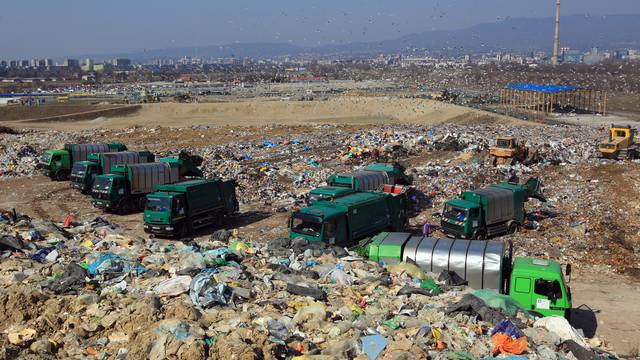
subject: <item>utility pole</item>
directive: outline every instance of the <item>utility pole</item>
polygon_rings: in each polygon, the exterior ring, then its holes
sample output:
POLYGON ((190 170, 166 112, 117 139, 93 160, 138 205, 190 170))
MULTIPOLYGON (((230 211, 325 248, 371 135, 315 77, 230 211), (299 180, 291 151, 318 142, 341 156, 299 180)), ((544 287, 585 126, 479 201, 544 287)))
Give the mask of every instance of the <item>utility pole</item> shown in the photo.
POLYGON ((556 12, 555 29, 554 40, 553 55, 552 64, 554 65, 558 65, 559 39, 559 34, 560 12, 560 0, 557 0, 556 5, 556 12))

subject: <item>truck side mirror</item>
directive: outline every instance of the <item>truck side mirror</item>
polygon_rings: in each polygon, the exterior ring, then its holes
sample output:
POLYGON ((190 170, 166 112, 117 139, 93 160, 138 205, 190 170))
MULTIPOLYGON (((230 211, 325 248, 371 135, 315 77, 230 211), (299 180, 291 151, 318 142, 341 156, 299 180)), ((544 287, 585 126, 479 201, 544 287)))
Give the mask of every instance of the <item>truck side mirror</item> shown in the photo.
POLYGON ((565 275, 569 277, 571 276, 572 269, 572 265, 571 264, 567 264, 566 267, 565 271, 565 275))

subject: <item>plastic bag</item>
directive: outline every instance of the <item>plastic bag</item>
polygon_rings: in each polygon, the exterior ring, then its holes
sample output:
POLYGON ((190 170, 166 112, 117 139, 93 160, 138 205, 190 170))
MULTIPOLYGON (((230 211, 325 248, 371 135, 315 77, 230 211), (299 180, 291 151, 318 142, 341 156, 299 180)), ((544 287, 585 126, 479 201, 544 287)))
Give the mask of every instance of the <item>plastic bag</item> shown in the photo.
POLYGON ((438 295, 443 293, 443 291, 437 283, 432 279, 425 279, 420 282, 420 288, 423 289, 430 291, 432 295, 438 295))
POLYGON ((386 265, 386 269, 390 272, 397 275, 404 272, 413 278, 420 279, 418 280, 423 280, 427 278, 424 272, 417 266, 413 264, 405 262, 400 262, 402 263, 386 265))
POLYGON ((590 348, 583 337, 576 331, 564 317, 556 316, 550 316, 548 317, 540 318, 534 323, 534 327, 539 327, 544 328, 553 333, 557 335, 563 341, 572 340, 581 346, 586 348, 590 348))
POLYGON ((288 337, 288 333, 289 331, 285 324, 282 323, 274 320, 269 320, 267 325, 268 327, 269 334, 274 337, 281 340, 286 340, 288 337))
POLYGON ((32 259, 40 263, 44 263, 48 261, 47 256, 55 250, 57 255, 57 252, 54 247, 46 247, 48 248, 43 248, 38 250, 37 252, 32 255, 32 259))
POLYGON ((523 332, 509 320, 504 320, 495 326, 491 333, 493 335, 497 333, 503 333, 517 339, 524 336, 523 332))
POLYGON ((329 273, 330 278, 336 285, 341 286, 349 286, 352 284, 352 280, 351 276, 347 274, 347 273, 340 269, 336 268, 329 273))
POLYGON ((518 355, 523 354, 526 350, 528 346, 527 338, 523 336, 517 339, 514 339, 510 336, 506 334, 502 333, 497 333, 492 336, 492 341, 494 345, 492 352, 494 356, 500 354, 511 354, 518 355))
POLYGON ((180 255, 180 259, 179 263, 177 267, 180 271, 195 269, 202 269, 206 267, 205 261, 202 255, 196 252, 191 251, 184 254, 180 255))
POLYGON ((189 286, 189 295, 194 305, 206 308, 215 305, 227 305, 231 300, 233 296, 233 293, 230 287, 222 283, 217 283, 212 278, 210 273, 201 273, 194 277, 189 286))
POLYGON ((474 295, 484 301, 490 308, 500 309, 504 311, 511 316, 515 316, 519 310, 527 314, 527 312, 518 302, 509 296, 505 295, 499 294, 494 291, 486 289, 481 289, 473 292, 473 296, 474 295))
POLYGON ((191 282, 191 277, 186 275, 181 276, 177 276, 164 281, 158 284, 154 289, 155 293, 160 296, 176 296, 186 292, 189 290, 189 286, 191 282))
POLYGON ((241 253, 245 252, 246 253, 253 253, 253 249, 249 247, 246 243, 238 240, 234 240, 229 246, 229 250, 233 252, 237 252, 241 253))
POLYGON ((326 307, 321 303, 314 303, 308 306, 300 308, 294 317, 292 321, 296 324, 300 324, 304 323, 308 321, 314 321, 321 322, 325 320, 327 315, 326 307))

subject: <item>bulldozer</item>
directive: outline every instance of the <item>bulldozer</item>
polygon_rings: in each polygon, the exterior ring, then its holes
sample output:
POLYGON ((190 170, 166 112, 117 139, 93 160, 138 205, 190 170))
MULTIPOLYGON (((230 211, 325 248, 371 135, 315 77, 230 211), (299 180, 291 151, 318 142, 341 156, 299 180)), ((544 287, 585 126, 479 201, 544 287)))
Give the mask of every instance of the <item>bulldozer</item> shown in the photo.
POLYGON ((515 137, 502 137, 496 137, 496 145, 490 148, 490 154, 493 158, 493 165, 495 166, 500 165, 515 164, 516 162, 529 163, 533 162, 536 158, 537 154, 529 149, 525 144, 524 141, 519 142, 515 137))
POLYGON ((627 126, 616 126, 612 124, 609 133, 609 138, 598 145, 599 156, 603 158, 622 160, 627 159, 637 159, 640 155, 638 144, 634 141, 638 130, 627 126))

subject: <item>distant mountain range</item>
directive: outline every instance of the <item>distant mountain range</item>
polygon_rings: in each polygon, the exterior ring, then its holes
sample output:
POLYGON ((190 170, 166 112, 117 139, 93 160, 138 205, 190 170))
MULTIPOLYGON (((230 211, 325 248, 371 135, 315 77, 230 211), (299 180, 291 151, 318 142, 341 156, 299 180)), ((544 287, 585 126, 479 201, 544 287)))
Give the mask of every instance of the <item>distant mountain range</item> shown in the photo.
MULTIPOLYGON (((427 49, 433 54, 454 55, 494 51, 524 52, 533 51, 551 51, 553 42, 554 18, 524 18, 520 19, 509 19, 494 23, 482 24, 459 30, 431 31, 412 34, 389 40, 309 47, 280 43, 242 43, 221 45, 159 49, 134 53, 87 55, 81 56, 102 59, 123 57, 138 61, 160 58, 173 58, 198 55, 203 58, 255 57, 260 58, 307 55, 327 56, 370 55, 380 53, 409 53, 414 49, 427 49)), ((561 46, 584 50, 594 47, 611 49, 640 48, 640 14, 628 15, 588 16, 566 16, 561 18, 560 36, 561 46)))

